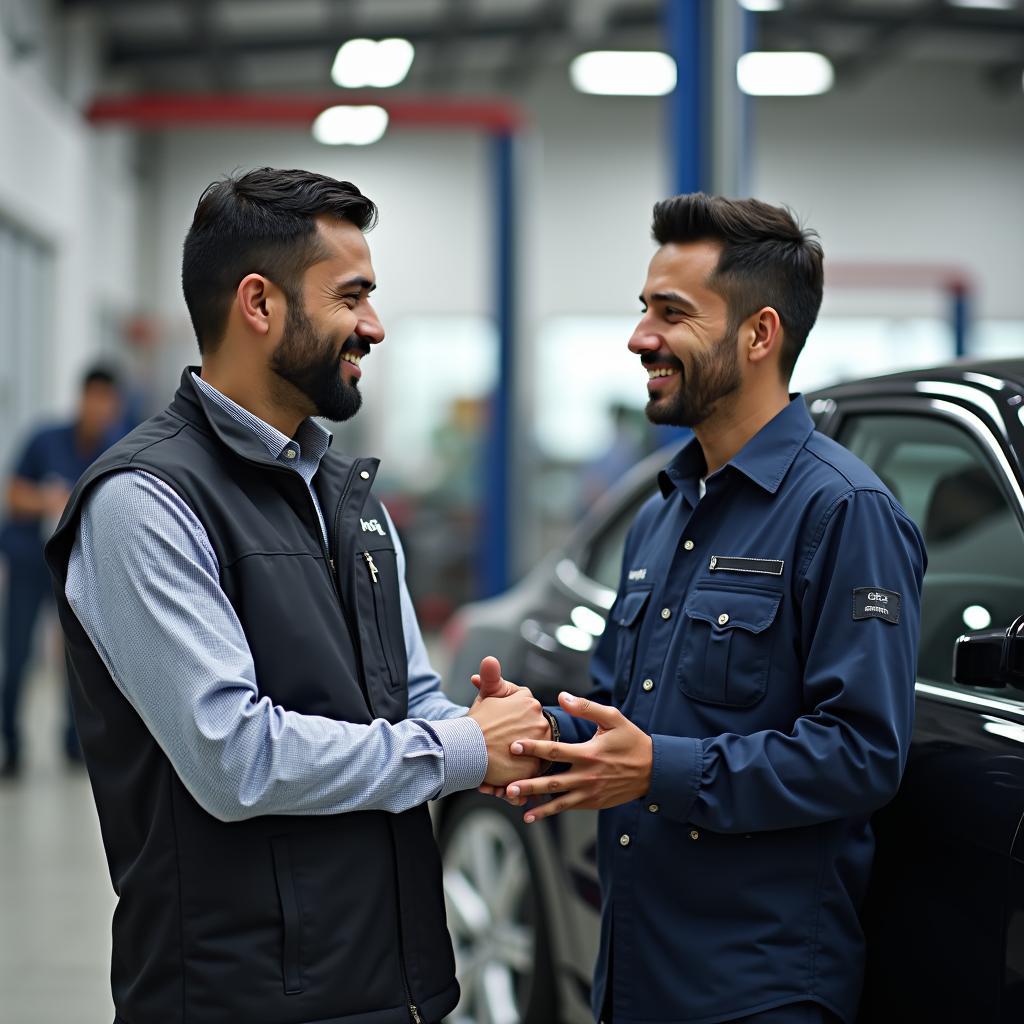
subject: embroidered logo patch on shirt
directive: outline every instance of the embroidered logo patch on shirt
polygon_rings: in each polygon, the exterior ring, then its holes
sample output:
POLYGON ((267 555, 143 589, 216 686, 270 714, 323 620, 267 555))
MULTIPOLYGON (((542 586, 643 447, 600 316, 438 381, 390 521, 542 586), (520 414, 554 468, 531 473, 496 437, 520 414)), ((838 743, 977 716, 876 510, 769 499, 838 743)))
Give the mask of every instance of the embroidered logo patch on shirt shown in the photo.
POLYGON ((901 603, 901 595, 893 591, 872 587, 854 588, 853 594, 854 600, 853 619, 879 618, 895 624, 899 622, 901 603))
POLYGON ((632 582, 635 581, 642 581, 646 579, 647 569, 645 568, 629 570, 628 575, 628 580, 632 582))
POLYGON ((384 528, 377 519, 366 520, 360 519, 361 528, 363 532, 375 532, 382 536, 386 535, 384 528))

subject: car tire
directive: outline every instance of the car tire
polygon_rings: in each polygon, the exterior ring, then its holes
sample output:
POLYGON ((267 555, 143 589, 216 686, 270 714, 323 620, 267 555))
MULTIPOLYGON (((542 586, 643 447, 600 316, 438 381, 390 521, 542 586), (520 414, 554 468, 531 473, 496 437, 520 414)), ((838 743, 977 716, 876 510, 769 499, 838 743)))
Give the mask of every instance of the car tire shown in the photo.
POLYGON ((442 823, 439 840, 444 870, 445 901, 462 995, 458 1008, 446 1019, 451 1024, 557 1024, 556 989, 542 885, 521 818, 523 811, 492 797, 471 793, 456 798, 442 823))

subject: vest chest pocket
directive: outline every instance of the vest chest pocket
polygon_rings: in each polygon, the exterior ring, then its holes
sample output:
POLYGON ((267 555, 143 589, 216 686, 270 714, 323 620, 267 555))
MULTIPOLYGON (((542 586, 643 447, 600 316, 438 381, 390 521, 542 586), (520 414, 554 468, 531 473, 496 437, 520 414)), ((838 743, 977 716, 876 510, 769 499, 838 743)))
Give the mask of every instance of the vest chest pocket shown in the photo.
POLYGON ((378 547, 372 550, 358 550, 356 556, 358 573, 365 574, 372 611, 373 634, 377 642, 376 646, 382 656, 388 687, 393 691, 405 687, 407 680, 406 661, 397 578, 397 569, 394 549, 378 547))
POLYGON ((627 691, 634 671, 638 637, 643 618, 643 614, 651 594, 651 588, 636 590, 628 590, 620 594, 610 612, 610 616, 618 628, 618 636, 616 652, 614 692, 617 699, 621 701, 627 691))
POLYGON ((748 707, 757 703, 766 691, 774 633, 770 628, 775 621, 782 594, 731 589, 696 589, 688 595, 684 607, 686 622, 678 673, 679 686, 686 696, 705 703, 733 707, 748 707))

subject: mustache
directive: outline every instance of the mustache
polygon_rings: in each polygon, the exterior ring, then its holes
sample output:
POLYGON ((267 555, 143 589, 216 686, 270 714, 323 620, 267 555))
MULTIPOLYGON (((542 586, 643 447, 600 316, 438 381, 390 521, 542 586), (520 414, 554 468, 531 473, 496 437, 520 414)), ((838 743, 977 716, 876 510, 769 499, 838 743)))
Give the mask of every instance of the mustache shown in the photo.
POLYGON ((682 371, 684 368, 682 361, 673 356, 664 357, 651 353, 645 353, 640 356, 642 365, 646 368, 657 367, 673 368, 682 371))
POLYGON ((362 356, 368 355, 370 351, 370 344, 366 340, 361 338, 357 335, 353 334, 346 339, 341 348, 340 354, 356 353, 362 356))

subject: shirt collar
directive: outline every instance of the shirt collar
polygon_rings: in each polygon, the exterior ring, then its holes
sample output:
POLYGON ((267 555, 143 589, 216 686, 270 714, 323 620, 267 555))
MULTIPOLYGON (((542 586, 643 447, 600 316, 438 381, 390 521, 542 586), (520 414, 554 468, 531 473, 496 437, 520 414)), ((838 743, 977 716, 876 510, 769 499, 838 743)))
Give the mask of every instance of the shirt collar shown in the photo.
MULTIPOLYGON (((792 395, 788 405, 757 433, 727 464, 735 468, 767 492, 774 494, 815 427, 802 395, 792 395)), ((706 473, 706 462, 698 440, 695 436, 680 451, 659 475, 658 482, 663 497, 668 498, 674 489, 696 488, 697 480, 706 473)))
POLYGON ((310 418, 305 419, 298 428, 294 440, 229 398, 201 377, 193 370, 191 374, 197 388, 208 399, 261 440, 274 460, 280 459, 285 448, 294 443, 300 446, 307 460, 312 458, 318 464, 333 440, 332 433, 314 420, 310 418))

